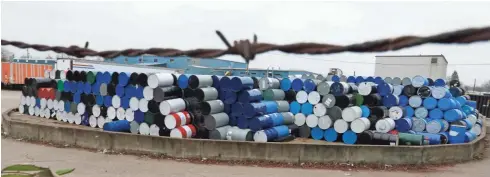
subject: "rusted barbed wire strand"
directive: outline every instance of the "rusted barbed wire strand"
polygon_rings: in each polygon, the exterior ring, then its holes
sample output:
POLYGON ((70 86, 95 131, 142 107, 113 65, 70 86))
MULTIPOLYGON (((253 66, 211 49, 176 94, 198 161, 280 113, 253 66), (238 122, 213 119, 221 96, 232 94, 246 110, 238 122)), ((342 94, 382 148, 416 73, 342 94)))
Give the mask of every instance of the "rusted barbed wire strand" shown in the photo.
MULTIPOLYGON (((240 55, 247 60, 253 60, 255 55, 271 51, 280 51, 292 54, 328 54, 344 52, 375 52, 392 51, 401 49, 430 43, 441 44, 465 44, 490 40, 490 26, 479 28, 468 28, 424 37, 418 36, 403 36, 392 38, 370 41, 343 46, 338 45, 315 43, 298 43, 281 45, 266 43, 256 43, 258 37, 254 36, 253 44, 247 40, 235 41, 233 46, 227 46, 227 49, 205 49, 181 50, 170 48, 131 49, 121 50, 100 51, 100 52, 86 48, 82 48, 77 46, 64 47, 60 46, 50 46, 38 44, 29 44, 18 41, 1 40, 1 45, 11 45, 22 49, 31 48, 40 51, 52 51, 77 57, 96 56, 107 58, 113 58, 121 55, 126 56, 138 56, 144 54, 169 57, 180 56, 185 56, 201 58, 216 58, 227 54, 240 55)), ((226 45, 224 36, 218 31, 217 33, 226 45)))

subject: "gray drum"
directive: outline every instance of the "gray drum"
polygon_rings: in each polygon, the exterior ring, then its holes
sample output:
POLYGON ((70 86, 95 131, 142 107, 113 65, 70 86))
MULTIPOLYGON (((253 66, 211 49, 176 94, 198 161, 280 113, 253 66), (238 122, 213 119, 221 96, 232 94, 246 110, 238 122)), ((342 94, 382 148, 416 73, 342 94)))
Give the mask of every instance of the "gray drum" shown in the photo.
POLYGON ((199 100, 204 101, 214 100, 218 99, 218 90, 216 88, 212 87, 207 87, 205 88, 196 89, 195 91, 195 95, 199 100))
POLYGON ((226 140, 226 135, 228 131, 231 127, 232 126, 227 125, 226 126, 220 127, 210 131, 209 134, 209 139, 222 140, 226 140))
POLYGON ((149 87, 154 88, 161 87, 165 87, 173 85, 174 81, 174 77, 172 74, 168 73, 155 73, 157 74, 152 74, 147 77, 147 82, 149 87))
POLYGON ((306 73, 301 75, 301 79, 307 79, 308 75, 306 73))
MULTIPOLYGON (((186 106, 185 102, 183 99, 179 98, 175 99, 174 99, 163 101, 159 104, 160 113, 164 115, 167 115, 171 113, 176 113, 185 110, 186 106)), ((222 112, 221 110, 220 112, 222 112)))
POLYGON ((317 80, 324 81, 326 79, 322 74, 318 74, 320 75, 317 75, 315 79, 317 80))
POLYGON ((222 112, 216 114, 206 115, 204 118, 204 127, 209 130, 213 130, 219 127, 221 127, 229 124, 229 118, 228 114, 222 112))
POLYGON ((266 77, 264 77, 259 80, 259 88, 260 90, 275 89, 279 89, 280 87, 280 81, 278 79, 274 78, 266 77))
POLYGON ((55 96, 55 98, 58 102, 61 98, 61 93, 63 92, 59 91, 56 91, 55 96))
POLYGON ((388 84, 392 84, 393 79, 391 77, 387 77, 383 80, 388 84))
POLYGON ((412 130, 416 132, 423 132, 425 130, 427 122, 426 120, 422 118, 418 118, 414 117, 413 119, 412 117, 412 130))
POLYGON ((158 87, 153 89, 153 97, 154 101, 159 102, 161 102, 168 98, 170 96, 174 96, 172 95, 167 95, 169 94, 173 94, 178 92, 182 90, 179 87, 175 86, 170 86, 168 87, 158 87))
POLYGON ((237 127, 232 127, 227 130, 226 138, 227 140, 242 141, 253 141, 253 132, 250 131, 250 129, 240 129, 237 127))
POLYGON ((280 100, 281 101, 276 101, 276 102, 278 106, 278 112, 289 112, 289 108, 290 109, 288 101, 280 100))
POLYGON ((340 82, 347 82, 347 76, 343 75, 341 75, 340 78, 340 82))
POLYGON ((330 93, 330 87, 333 82, 329 81, 322 81, 324 82, 320 82, 317 86, 317 90, 320 95, 326 95, 330 93))
POLYGON ((391 84, 394 86, 401 85, 402 85, 402 80, 398 77, 394 77, 391 84))
POLYGON ((107 84, 105 83, 101 83, 100 86, 99 91, 101 96, 106 96, 107 94, 107 84))
POLYGON ((139 122, 133 121, 130 123, 130 132, 133 134, 137 134, 139 133, 139 129, 140 125, 137 123, 139 122))
POLYGON ((403 86, 412 85, 412 81, 411 78, 405 77, 402 79, 402 84, 403 86))
POLYGON ((342 119, 342 110, 341 108, 337 106, 334 106, 328 109, 327 110, 327 116, 328 114, 330 118, 334 121, 338 119, 342 119))
POLYGON ((299 127, 299 136, 303 138, 309 138, 311 134, 311 128, 309 127, 305 124, 299 127))
POLYGON ((281 114, 283 115, 284 119, 284 120, 283 124, 286 125, 293 124, 295 120, 294 117, 294 115, 290 112, 282 112, 281 114))
POLYGON ((331 108, 335 106, 336 102, 336 100, 335 96, 331 94, 326 94, 328 95, 324 95, 322 99, 322 103, 326 105, 325 106, 328 108, 331 108))
POLYGON ((213 80, 211 75, 190 75, 188 81, 189 85, 188 86, 189 88, 194 89, 200 88, 209 87, 213 85, 213 80))
POLYGON ((333 75, 327 75, 326 77, 326 81, 332 81, 333 75))
POLYGON ((420 118, 426 118, 428 115, 428 110, 424 107, 418 107, 420 108, 416 108, 414 113, 415 117, 420 118))
MULTIPOLYGON (((202 103, 201 108, 202 108, 201 110, 203 114, 203 115, 207 115, 212 114, 219 113, 224 111, 224 103, 220 100, 210 100, 212 101, 207 101, 202 103)), ((185 108, 185 103, 184 105, 184 110, 185 108)))
POLYGON ((306 79, 315 79, 315 76, 312 74, 307 74, 306 77, 306 79))

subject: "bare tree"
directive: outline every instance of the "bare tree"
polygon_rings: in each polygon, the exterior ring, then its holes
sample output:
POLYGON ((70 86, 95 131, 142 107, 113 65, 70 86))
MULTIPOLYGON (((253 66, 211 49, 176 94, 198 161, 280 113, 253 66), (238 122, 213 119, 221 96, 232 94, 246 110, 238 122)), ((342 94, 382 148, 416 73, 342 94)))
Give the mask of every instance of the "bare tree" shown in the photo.
POLYGON ((459 76, 457 71, 456 70, 454 71, 453 72, 451 76, 451 80, 459 80, 459 76))
POLYGON ((490 80, 489 80, 485 82, 481 85, 481 88, 484 93, 485 92, 490 92, 490 80))
POLYGON ((10 59, 13 55, 13 53, 4 47, 2 47, 1 50, 1 59, 2 61, 6 61, 10 59))

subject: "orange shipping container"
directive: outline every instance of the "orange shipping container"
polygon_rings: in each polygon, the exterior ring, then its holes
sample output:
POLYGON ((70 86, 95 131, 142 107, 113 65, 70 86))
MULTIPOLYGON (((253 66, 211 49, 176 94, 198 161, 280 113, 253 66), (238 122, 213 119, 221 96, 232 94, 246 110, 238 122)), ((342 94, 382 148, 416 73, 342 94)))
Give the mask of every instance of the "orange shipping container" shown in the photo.
POLYGON ((51 70, 54 67, 50 64, 36 64, 30 63, 8 62, 2 62, 2 84, 8 85, 12 84, 16 85, 20 85, 24 84, 24 79, 27 77, 44 77, 44 71, 47 69, 51 70))

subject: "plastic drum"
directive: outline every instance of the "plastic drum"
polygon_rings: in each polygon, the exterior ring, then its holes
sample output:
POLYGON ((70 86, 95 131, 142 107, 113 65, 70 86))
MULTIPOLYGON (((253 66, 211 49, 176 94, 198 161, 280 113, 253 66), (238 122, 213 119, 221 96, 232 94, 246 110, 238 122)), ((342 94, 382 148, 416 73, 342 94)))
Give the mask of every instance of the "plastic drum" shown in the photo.
POLYGON ((420 118, 426 118, 428 115, 428 111, 427 109, 423 107, 418 107, 420 108, 415 109, 415 117, 420 118))
POLYGON ((409 98, 409 105, 414 108, 417 108, 421 106, 423 102, 421 97, 419 96, 413 96, 409 98))

